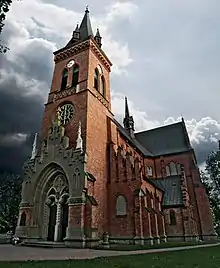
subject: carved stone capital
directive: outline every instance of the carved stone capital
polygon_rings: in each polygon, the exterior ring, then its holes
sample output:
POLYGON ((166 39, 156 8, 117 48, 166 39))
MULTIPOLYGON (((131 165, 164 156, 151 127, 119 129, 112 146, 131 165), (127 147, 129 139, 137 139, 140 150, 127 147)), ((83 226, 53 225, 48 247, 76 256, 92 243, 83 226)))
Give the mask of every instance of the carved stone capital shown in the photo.
POLYGON ((80 197, 70 197, 68 200, 68 204, 70 205, 74 205, 85 204, 86 202, 86 198, 82 196, 80 197))
POLYGON ((20 204, 20 208, 29 208, 33 206, 28 202, 22 201, 20 204))

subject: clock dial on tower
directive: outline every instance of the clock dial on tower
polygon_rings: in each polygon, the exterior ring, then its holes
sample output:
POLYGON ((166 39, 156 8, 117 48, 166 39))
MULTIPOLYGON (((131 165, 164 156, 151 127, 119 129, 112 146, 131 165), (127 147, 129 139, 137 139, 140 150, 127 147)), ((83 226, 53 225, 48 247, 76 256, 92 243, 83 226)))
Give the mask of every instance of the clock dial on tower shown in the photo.
POLYGON ((75 63, 74 60, 70 60, 67 64, 67 68, 71 68, 75 63))
POLYGON ((60 106, 58 110, 61 125, 65 125, 69 123, 73 117, 74 113, 74 106, 71 104, 65 104, 61 106, 60 106))

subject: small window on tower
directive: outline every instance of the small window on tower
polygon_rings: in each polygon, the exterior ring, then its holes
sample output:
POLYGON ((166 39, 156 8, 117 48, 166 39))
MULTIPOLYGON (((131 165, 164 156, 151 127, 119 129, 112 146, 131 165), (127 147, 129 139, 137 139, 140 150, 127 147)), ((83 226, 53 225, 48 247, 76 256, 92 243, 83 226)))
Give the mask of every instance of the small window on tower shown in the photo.
POLYGON ((74 87, 76 87, 78 83, 79 77, 79 66, 77 65, 75 65, 73 69, 72 85, 74 87))
POLYGON ((101 94, 105 97, 106 94, 105 89, 105 80, 103 74, 101 77, 101 94))
POLYGON ((99 81, 98 83, 99 77, 99 73, 97 68, 95 69, 94 78, 94 87, 97 91, 99 88, 99 81))
POLYGON ((66 69, 64 69, 62 75, 61 90, 62 90, 66 89, 67 85, 68 77, 68 70, 66 69))

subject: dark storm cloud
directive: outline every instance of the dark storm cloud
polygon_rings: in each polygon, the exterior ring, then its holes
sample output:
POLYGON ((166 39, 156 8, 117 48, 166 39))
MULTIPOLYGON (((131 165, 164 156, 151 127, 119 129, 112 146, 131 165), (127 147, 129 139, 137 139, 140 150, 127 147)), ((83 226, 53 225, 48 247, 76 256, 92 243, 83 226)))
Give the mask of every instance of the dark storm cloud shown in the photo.
POLYGON ((17 84, 15 79, 11 79, 0 84, 0 93, 1 91, 0 104, 1 109, 0 118, 0 170, 9 170, 15 172, 20 172, 23 163, 26 158, 30 155, 31 149, 31 145, 33 137, 33 133, 38 132, 39 130, 43 109, 42 103, 39 98, 34 98, 31 96, 27 97, 23 97, 18 93, 22 90, 17 84), (6 146, 1 144, 1 140, 6 136, 12 136, 17 133, 22 133, 27 134, 27 138, 25 142, 23 142, 17 146, 6 146), (13 93, 8 90, 9 88, 13 88, 13 93))
MULTIPOLYGON (((0 172, 7 171, 18 173, 21 172, 22 165, 26 159, 30 156, 34 133, 39 132, 43 112, 44 100, 43 96, 48 89, 52 71, 51 55, 51 51, 36 41, 28 43, 24 50, 14 51, 10 50, 7 54, 0 55, 0 135, 0 172), (17 51, 16 60, 8 60, 9 53, 12 53, 17 51), (46 88, 39 88, 44 84, 46 88), (35 79, 31 84, 26 81, 31 81, 35 79), (38 90, 43 92, 35 92, 38 90)), ((10 40, 12 36, 16 36, 16 32, 9 22, 2 36, 4 40, 10 40)))

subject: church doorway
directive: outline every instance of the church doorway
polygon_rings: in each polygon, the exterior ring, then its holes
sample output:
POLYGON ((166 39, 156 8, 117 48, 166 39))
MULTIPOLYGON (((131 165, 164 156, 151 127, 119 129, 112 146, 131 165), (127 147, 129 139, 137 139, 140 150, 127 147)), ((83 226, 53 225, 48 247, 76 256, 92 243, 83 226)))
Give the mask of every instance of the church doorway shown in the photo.
POLYGON ((57 209, 57 205, 55 203, 53 204, 49 207, 49 216, 48 229, 48 233, 47 240, 50 241, 54 241, 55 228, 56 222, 57 209))
POLYGON ((66 230, 68 226, 68 210, 69 212, 68 205, 69 191, 67 182, 64 176, 58 175, 52 182, 52 186, 51 184, 47 195, 45 212, 45 216, 47 219, 45 229, 46 231, 47 229, 47 234, 46 236, 48 241, 60 242, 63 241, 66 236, 66 230))
POLYGON ((66 232, 68 225, 68 206, 67 202, 66 202, 62 204, 62 212, 61 227, 62 225, 61 234, 61 240, 63 241, 66 236, 66 232))

